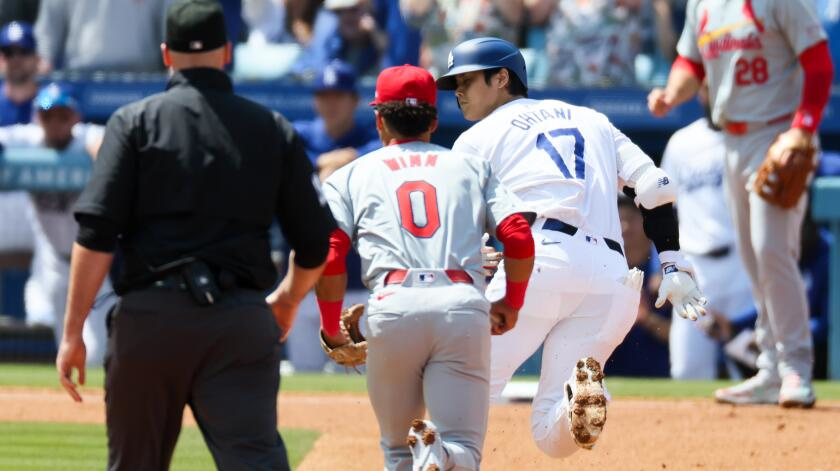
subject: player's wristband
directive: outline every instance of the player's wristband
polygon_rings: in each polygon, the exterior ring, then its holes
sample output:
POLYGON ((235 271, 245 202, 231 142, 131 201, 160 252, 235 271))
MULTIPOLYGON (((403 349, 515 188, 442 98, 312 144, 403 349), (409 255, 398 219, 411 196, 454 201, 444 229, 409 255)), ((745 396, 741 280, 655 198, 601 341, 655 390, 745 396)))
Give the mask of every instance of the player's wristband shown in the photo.
POLYGON ((322 328, 327 335, 333 337, 339 334, 340 328, 340 319, 343 302, 343 300, 335 301, 327 301, 319 299, 317 300, 321 316, 321 320, 322 328))
POLYGON ((528 284, 528 279, 520 282, 515 282, 508 279, 506 282, 506 293, 504 301, 509 306, 518 310, 524 305, 525 296, 528 284))

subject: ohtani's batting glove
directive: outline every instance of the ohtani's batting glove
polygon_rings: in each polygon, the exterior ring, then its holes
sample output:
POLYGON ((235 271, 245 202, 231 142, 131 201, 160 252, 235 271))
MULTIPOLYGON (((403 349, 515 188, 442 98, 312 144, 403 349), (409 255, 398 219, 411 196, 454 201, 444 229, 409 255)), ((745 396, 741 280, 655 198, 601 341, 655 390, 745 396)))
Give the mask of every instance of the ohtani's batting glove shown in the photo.
POLYGON ((354 368, 365 364, 367 352, 367 344, 366 339, 362 334, 359 325, 360 319, 364 313, 364 304, 356 304, 342 311, 341 318, 341 331, 348 340, 345 344, 335 347, 331 347, 327 344, 322 331, 320 335, 320 341, 322 348, 330 359, 342 366, 354 368))
POLYGON ((659 254, 663 272, 663 278, 659 288, 658 297, 655 302, 655 307, 659 308, 664 304, 666 299, 671 302, 675 312, 681 317, 695 321, 701 316, 707 315, 704 307, 708 302, 696 285, 691 264, 679 253, 675 251, 665 251, 659 254))

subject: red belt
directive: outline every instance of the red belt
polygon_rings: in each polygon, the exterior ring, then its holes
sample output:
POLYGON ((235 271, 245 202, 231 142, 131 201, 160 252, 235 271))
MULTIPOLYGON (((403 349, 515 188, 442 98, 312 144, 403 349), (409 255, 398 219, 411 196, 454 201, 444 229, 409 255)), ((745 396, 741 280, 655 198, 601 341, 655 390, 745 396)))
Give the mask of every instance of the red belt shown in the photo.
MULTIPOLYGON (((462 270, 444 270, 451 282, 456 283, 460 283, 473 284, 473 280, 467 272, 462 270)), ((408 270, 391 270, 386 276, 384 281, 384 285, 399 284, 403 283, 408 274, 408 270)))
POLYGON ((793 118, 793 113, 789 113, 784 115, 783 115, 766 122, 747 122, 729 121, 725 123, 724 128, 728 133, 735 135, 742 135, 765 126, 770 125, 778 124, 793 118))

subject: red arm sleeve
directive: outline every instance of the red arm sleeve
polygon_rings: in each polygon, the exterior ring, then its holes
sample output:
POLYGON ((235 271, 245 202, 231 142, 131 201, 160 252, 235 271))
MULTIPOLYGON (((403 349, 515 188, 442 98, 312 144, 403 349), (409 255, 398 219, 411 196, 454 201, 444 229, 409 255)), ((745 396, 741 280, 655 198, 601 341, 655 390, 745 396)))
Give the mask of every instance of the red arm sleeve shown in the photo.
POLYGON ((802 98, 800 105, 794 117, 792 127, 801 128, 812 133, 816 132, 822 117, 822 113, 829 99, 831 83, 833 78, 833 67, 827 41, 821 41, 802 52, 798 57, 804 73, 804 80, 802 98))
POLYGON ((329 246, 329 250, 323 276, 339 275, 346 272, 346 257, 349 251, 351 244, 349 236, 341 229, 335 229, 330 235, 329 246))
POLYGON ((519 259, 528 258, 534 256, 534 242, 530 227, 526 219, 521 215, 517 213, 509 216, 499 223, 496 229, 496 237, 504 246, 504 256, 519 259))
MULTIPOLYGON (((346 273, 346 257, 349 251, 351 244, 349 236, 340 229, 335 229, 330 236, 330 245, 325 268, 323 272, 322 276, 327 276, 340 275, 346 273)), ((318 303, 321 316, 322 328, 327 335, 334 336, 338 334, 340 329, 340 316, 343 303, 343 299, 335 301, 328 301, 318 298, 318 303)))
POLYGON ((678 55, 673 64, 672 69, 682 68, 692 73, 698 80, 702 81, 705 76, 705 70, 703 64, 698 62, 695 62, 683 56, 678 55))
MULTIPOLYGON (((524 259, 533 258, 535 251, 534 242, 530 226, 526 219, 521 214, 512 214, 499 223, 496 229, 496 237, 504 246, 504 252, 505 258, 516 259, 524 259)), ((523 306, 528 283, 528 277, 521 281, 513 281, 507 275, 506 284, 505 303, 511 307, 518 310, 523 306)))

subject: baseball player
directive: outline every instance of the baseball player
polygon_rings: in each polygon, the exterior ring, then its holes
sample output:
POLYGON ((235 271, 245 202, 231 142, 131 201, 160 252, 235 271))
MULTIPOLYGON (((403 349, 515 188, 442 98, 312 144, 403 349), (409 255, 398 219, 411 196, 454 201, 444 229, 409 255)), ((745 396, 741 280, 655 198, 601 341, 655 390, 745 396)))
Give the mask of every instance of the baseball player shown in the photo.
MULTIPOLYGON (((664 152, 661 167, 674 181, 678 188, 677 205, 681 249, 694 268, 694 275, 698 286, 708 299, 707 311, 713 314, 700 323, 692 323, 675 315, 671 323, 669 339, 671 377, 678 379, 715 379, 717 374, 719 343, 704 331, 715 315, 730 319, 753 307, 753 302, 750 282, 735 249, 735 234, 722 189, 725 150, 723 133, 714 127, 706 116, 675 132, 670 139, 664 152)), ((706 94, 701 89, 701 102, 707 107, 706 94)))
POLYGON ((755 327, 760 350, 758 374, 741 384, 716 391, 718 401, 733 403, 778 403, 785 407, 811 407, 815 401, 812 379, 813 350, 808 328, 808 310, 804 286, 797 267, 800 231, 807 198, 803 197, 816 160, 815 134, 828 98, 833 72, 825 34, 810 0, 689 0, 687 7, 687 20, 678 45, 678 55, 665 88, 652 90, 647 100, 650 112, 661 117, 696 93, 704 76, 708 80, 714 123, 725 131, 726 160, 725 183, 740 254, 752 282, 759 315, 755 327))
MULTIPOLYGON (((78 228, 71 209, 78 198, 80 192, 42 192, 32 191, 30 196, 34 210, 34 255, 31 275, 25 287, 25 301, 28 323, 43 323, 52 325, 57 346, 62 336, 70 270, 70 256, 78 228)), ((12 148, 47 148, 65 152, 94 154, 103 140, 104 127, 81 122, 77 104, 66 86, 54 83, 43 87, 36 97, 34 105, 37 112, 37 124, 22 124, 0 128, 0 144, 12 148)), ((106 278, 97 295, 97 300, 84 326, 83 335, 87 348, 87 363, 93 365, 103 365, 107 337, 105 316, 116 300, 110 281, 106 278)))
MULTIPOLYGON (((594 445, 606 421, 606 395, 601 367, 632 326, 639 306, 640 272, 629 272, 623 252, 616 193, 621 184, 631 187, 645 218, 645 232, 658 248, 664 275, 656 305, 670 300, 678 314, 695 319, 704 313, 702 298, 690 274, 690 267, 679 253, 678 232, 672 205, 677 191, 667 175, 600 113, 556 100, 528 100, 524 58, 515 46, 498 38, 480 38, 462 42, 451 51, 448 73, 437 79, 438 89, 453 90, 465 119, 478 122, 456 139, 454 150, 483 157, 502 182, 539 216, 532 227, 536 249, 535 267, 517 327, 508 335, 492 338, 491 398, 497 398, 516 369, 543 343, 542 372, 532 411, 532 435, 539 448, 552 457, 561 457, 594 445)), ((507 274, 499 269, 488 287, 487 297, 494 301, 503 295, 507 274)))
POLYGON ((326 268, 316 288, 323 324, 323 339, 327 349, 341 350, 352 347, 338 325, 346 277, 343 261, 352 243, 363 260, 363 280, 372 291, 367 322, 367 382, 370 399, 379 423, 386 470, 395 471, 479 470, 487 422, 491 330, 498 335, 514 328, 533 266, 534 245, 529 225, 518 200, 496 180, 487 162, 475 156, 457 153, 428 142, 436 126, 436 89, 433 77, 422 68, 407 65, 385 69, 378 77, 374 103, 377 127, 385 147, 361 157, 337 171, 324 182, 324 193, 339 227, 333 234, 326 268), (485 298, 480 246, 484 231, 492 232, 504 244, 507 280, 503 296, 491 304, 485 298), (431 420, 421 421, 427 406, 431 420))

